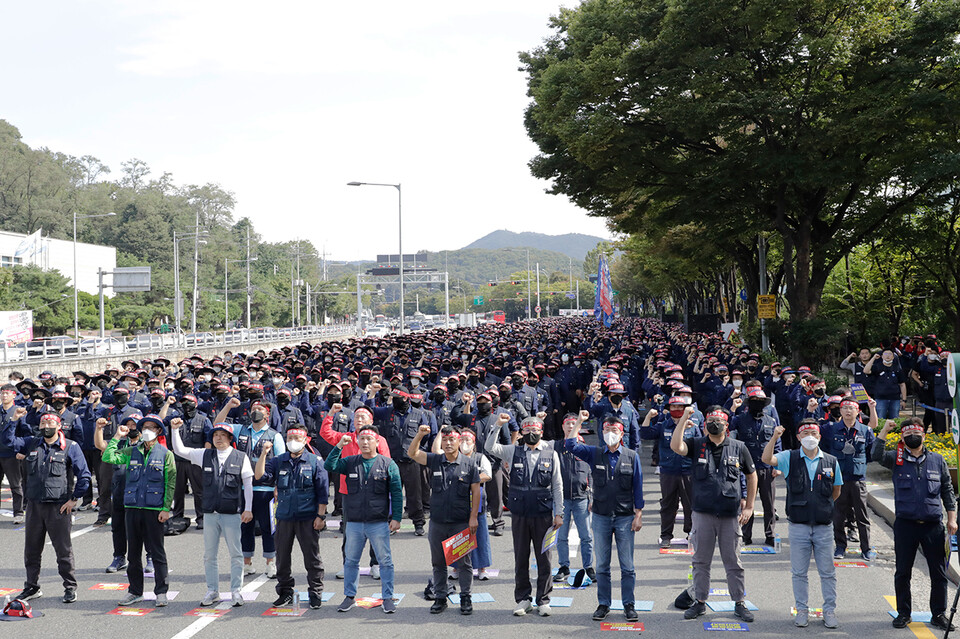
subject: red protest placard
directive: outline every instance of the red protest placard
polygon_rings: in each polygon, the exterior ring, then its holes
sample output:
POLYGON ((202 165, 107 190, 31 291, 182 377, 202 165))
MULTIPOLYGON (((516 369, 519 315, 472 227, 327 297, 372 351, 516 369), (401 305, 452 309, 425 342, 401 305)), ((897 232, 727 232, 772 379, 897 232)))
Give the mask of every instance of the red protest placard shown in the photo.
POLYGON ((639 632, 644 632, 644 624, 641 622, 601 622, 601 631, 616 631, 639 632))
POLYGON ((145 608, 123 607, 119 607, 106 613, 108 614, 122 616, 144 616, 154 611, 156 608, 145 608))
POLYGON ((300 612, 291 607, 285 608, 280 608, 272 607, 263 612, 261 616, 285 617, 290 616, 298 617, 304 614, 307 608, 306 606, 302 606, 300 612))
POLYGON ((124 583, 98 583, 88 589, 91 590, 116 591, 126 590, 128 588, 128 584, 124 583))
POLYGON ((443 541, 443 546, 444 554, 447 565, 451 565, 462 558, 468 553, 477 547, 477 541, 475 535, 470 534, 469 527, 460 532, 443 541))
POLYGON ((226 614, 229 610, 229 608, 211 608, 199 607, 201 608, 196 608, 187 612, 184 616, 211 617, 220 617, 226 614))

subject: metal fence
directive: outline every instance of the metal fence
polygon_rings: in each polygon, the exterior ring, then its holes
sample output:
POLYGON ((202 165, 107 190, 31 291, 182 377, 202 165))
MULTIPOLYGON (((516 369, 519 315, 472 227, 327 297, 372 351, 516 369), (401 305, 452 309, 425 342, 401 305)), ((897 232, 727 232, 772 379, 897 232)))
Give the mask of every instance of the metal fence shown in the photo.
POLYGON ((77 340, 39 340, 17 345, 3 344, 0 354, 0 363, 55 361, 103 356, 119 356, 144 352, 154 353, 194 348, 206 348, 218 346, 244 346, 289 339, 297 341, 328 337, 351 336, 356 334, 356 325, 349 325, 238 329, 216 332, 203 332, 183 334, 148 334, 122 338, 90 338, 77 340))

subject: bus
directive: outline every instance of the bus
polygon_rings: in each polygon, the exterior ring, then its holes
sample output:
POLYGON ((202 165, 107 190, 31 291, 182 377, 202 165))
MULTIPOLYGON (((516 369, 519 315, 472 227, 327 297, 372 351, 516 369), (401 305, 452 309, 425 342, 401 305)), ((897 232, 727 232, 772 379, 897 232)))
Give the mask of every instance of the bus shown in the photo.
POLYGON ((492 321, 498 323, 505 323, 505 312, 501 311, 494 311, 491 315, 492 321))

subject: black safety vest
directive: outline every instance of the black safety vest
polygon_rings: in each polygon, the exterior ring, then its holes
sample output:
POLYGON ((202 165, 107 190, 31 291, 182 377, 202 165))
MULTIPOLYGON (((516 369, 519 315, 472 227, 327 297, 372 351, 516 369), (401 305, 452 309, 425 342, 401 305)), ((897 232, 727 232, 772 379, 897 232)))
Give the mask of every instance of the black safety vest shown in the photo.
POLYGON ((458 523, 466 524, 469 520, 471 509, 471 486, 477 475, 476 464, 473 459, 462 454, 458 454, 458 461, 451 463, 446 462, 445 456, 441 453, 438 457, 432 459, 428 467, 431 474, 431 521, 447 524, 458 523))
POLYGON ((385 437, 389 446, 391 457, 398 462, 408 462, 412 461, 407 454, 407 448, 416 435, 422 422, 423 413, 421 408, 411 407, 405 416, 394 412, 388 425, 385 437))
MULTIPOLYGON (((262 435, 257 441, 256 446, 250 446, 253 439, 253 430, 251 426, 242 426, 237 436, 236 446, 237 450, 247 455, 253 465, 257 463, 262 450, 263 441, 269 441, 274 444, 277 432, 274 428, 267 427, 262 435)), ((263 480, 254 478, 253 483, 254 486, 266 486, 270 485, 263 480)), ((276 449, 272 447, 270 451, 267 455, 266 461, 268 461, 276 455, 276 449)))
POLYGON ((231 450, 221 469, 216 448, 211 448, 204 451, 202 463, 203 482, 202 505, 202 513, 240 514, 243 510, 243 493, 241 473, 244 454, 236 449, 231 450))
POLYGON ((323 472, 322 463, 317 456, 305 450, 296 461, 289 452, 279 457, 275 479, 277 491, 276 519, 290 521, 316 517, 318 504, 314 486, 315 477, 323 472))
POLYGON ((40 440, 36 440, 36 444, 26 455, 25 465, 27 470, 25 497, 31 501, 53 503, 63 503, 69 499, 73 489, 73 480, 70 471, 71 464, 67 452, 67 447, 77 445, 76 443, 65 439, 65 445, 62 449, 56 445, 46 445, 40 440))
POLYGON ((344 473, 347 491, 342 497, 344 517, 347 522, 378 522, 387 521, 391 515, 389 465, 391 460, 381 455, 377 455, 368 473, 364 477, 363 460, 362 455, 356 454, 343 459, 347 468, 344 473))
POLYGON ((541 517, 553 515, 553 501, 551 487, 551 481, 553 469, 553 450, 549 447, 542 450, 537 464, 528 481, 526 447, 518 444, 515 448, 510 470, 510 482, 508 496, 508 503, 511 514, 526 517, 541 517))
POLYGON ((829 524, 833 522, 834 504, 832 497, 834 479, 837 468, 837 458, 824 452, 818 463, 816 474, 811 485, 808 469, 803 453, 799 450, 792 450, 790 456, 790 474, 787 480, 786 512, 791 523, 812 524, 829 524))
POLYGON ((563 486, 563 496, 565 500, 578 500, 587 498, 590 472, 589 464, 578 458, 572 453, 567 450, 564 444, 565 440, 556 440, 556 446, 558 455, 563 486))
POLYGON ((708 450, 708 438, 694 438, 693 444, 700 447, 692 472, 692 507, 694 511, 721 516, 734 516, 738 515, 741 492, 740 487, 740 447, 745 445, 741 442, 727 437, 719 448, 720 456, 720 465, 716 463, 714 451, 708 450))
POLYGON ((621 516, 634 514, 634 494, 633 490, 635 451, 621 445, 619 458, 615 468, 611 470, 609 460, 610 453, 608 448, 597 449, 600 453, 595 459, 592 471, 594 494, 592 511, 598 515, 607 516, 621 516))
POLYGON ((903 464, 893 466, 893 479, 896 517, 916 521, 936 522, 941 520, 943 509, 941 498, 941 474, 946 464, 940 454, 924 449, 920 459, 913 461, 907 460, 907 451, 904 451, 903 464))
POLYGON ((202 414, 198 410, 190 421, 184 420, 184 422, 180 427, 180 433, 181 439, 185 447, 197 449, 204 448, 205 442, 204 426, 207 418, 202 414))

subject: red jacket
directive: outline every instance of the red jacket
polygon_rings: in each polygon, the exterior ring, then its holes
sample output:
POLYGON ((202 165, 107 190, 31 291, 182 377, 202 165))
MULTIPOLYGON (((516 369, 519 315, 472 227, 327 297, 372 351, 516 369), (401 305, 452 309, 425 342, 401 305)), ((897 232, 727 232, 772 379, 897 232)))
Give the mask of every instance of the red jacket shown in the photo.
MULTIPOLYGON (((354 433, 342 433, 332 430, 333 417, 327 414, 323 420, 320 429, 319 435, 326 441, 335 447, 338 444, 344 435, 350 436, 351 440, 340 452, 341 458, 360 454, 359 446, 354 433)), ((390 459, 389 447, 383 436, 378 435, 378 453, 390 459)), ((339 492, 342 494, 347 494, 345 478, 341 473, 339 480, 339 492)))

